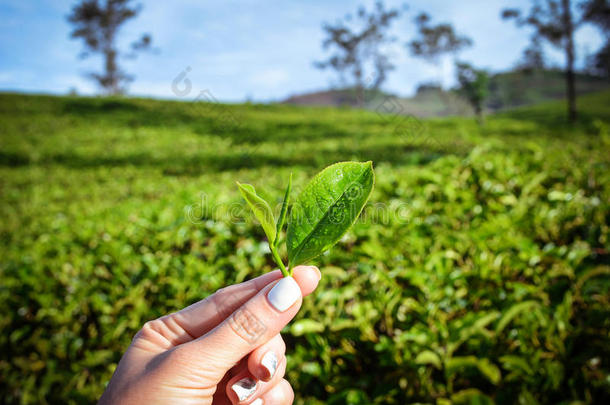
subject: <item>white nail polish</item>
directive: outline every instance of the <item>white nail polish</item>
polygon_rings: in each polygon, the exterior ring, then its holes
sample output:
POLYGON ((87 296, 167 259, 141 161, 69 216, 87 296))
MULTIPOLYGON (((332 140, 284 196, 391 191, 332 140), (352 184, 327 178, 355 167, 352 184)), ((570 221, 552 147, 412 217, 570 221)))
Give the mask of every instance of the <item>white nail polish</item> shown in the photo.
POLYGON ((272 351, 268 351, 263 357, 261 361, 261 365, 268 370, 269 374, 269 378, 273 377, 277 368, 278 360, 277 355, 272 351))
POLYGON ((263 405, 263 400, 260 398, 258 398, 252 402, 251 403, 250 405, 263 405))
POLYGON ((257 386, 257 382, 253 379, 249 377, 247 377, 238 381, 234 384, 231 387, 237 396, 240 402, 245 400, 251 396, 256 390, 257 386))
POLYGON ((296 281, 292 277, 288 276, 289 277, 283 277, 269 292, 267 296, 269 301, 273 307, 275 307, 278 311, 283 312, 293 305, 301 296, 300 288, 296 281))

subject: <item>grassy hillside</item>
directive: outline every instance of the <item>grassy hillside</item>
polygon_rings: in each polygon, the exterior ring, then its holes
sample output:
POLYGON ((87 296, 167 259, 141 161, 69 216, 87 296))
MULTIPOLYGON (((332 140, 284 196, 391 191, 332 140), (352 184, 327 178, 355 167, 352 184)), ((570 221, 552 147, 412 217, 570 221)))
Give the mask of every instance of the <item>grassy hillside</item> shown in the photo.
MULTIPOLYGON (((558 100, 566 97, 565 73, 558 70, 543 70, 530 72, 516 71, 499 74, 492 76, 490 82, 490 96, 487 103, 488 107, 493 110, 498 110, 520 106, 529 106, 547 101, 558 100)), ((582 95, 610 88, 610 81, 593 76, 584 74, 576 74, 575 86, 577 94, 582 95)))
POLYGON ((262 230, 253 222, 235 187, 235 179, 255 184, 268 200, 280 202, 287 177, 293 172, 296 193, 323 166, 341 160, 374 160, 378 183, 363 217, 330 253, 316 260, 324 275, 317 293, 307 299, 295 322, 284 331, 289 353, 287 377, 297 393, 296 404, 449 403, 607 403, 610 398, 610 220, 610 91, 580 98, 581 120, 573 129, 563 123, 561 102, 491 117, 483 128, 466 118, 422 120, 355 110, 281 105, 222 105, 131 99, 58 97, 0 94, 0 330, 0 397, 3 403, 91 403, 100 395, 123 351, 144 322, 197 301, 221 287, 271 270, 275 266, 266 250, 262 230))
MULTIPOLYGON (((332 90, 310 93, 291 97, 284 101, 288 104, 301 105, 351 106, 355 107, 363 105, 369 110, 380 111, 389 108, 388 103, 397 112, 404 115, 412 115, 422 117, 473 116, 473 110, 466 100, 453 91, 443 91, 433 88, 428 88, 409 98, 401 98, 379 91, 369 91, 363 95, 359 95, 355 90, 345 89, 332 90), (364 104, 359 102, 364 99, 364 104)), ((489 111, 495 112, 522 106, 529 106, 555 100, 565 99, 565 82, 564 75, 561 71, 553 70, 527 72, 521 71, 512 71, 495 74, 490 77, 489 96, 486 104, 489 111)), ((576 90, 578 95, 583 95, 610 88, 610 81, 584 74, 576 74, 576 90)))

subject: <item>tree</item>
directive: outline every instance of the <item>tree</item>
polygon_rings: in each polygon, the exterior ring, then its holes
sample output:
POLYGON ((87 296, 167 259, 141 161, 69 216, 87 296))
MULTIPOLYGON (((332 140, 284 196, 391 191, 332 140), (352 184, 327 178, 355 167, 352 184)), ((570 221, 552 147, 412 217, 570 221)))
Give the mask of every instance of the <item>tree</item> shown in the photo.
POLYGON ((574 37, 575 25, 570 0, 535 0, 526 17, 519 9, 505 9, 502 13, 502 19, 514 19, 518 26, 528 26, 534 29, 532 40, 545 40, 554 46, 563 49, 565 53, 566 61, 565 77, 566 81, 566 88, 568 103, 568 118, 570 122, 574 122, 577 114, 576 109, 575 77, 574 66, 575 60, 574 37))
POLYGON ((459 91, 469 102, 474 109, 480 124, 483 123, 484 115, 484 103, 488 95, 489 81, 489 75, 485 70, 477 69, 465 62, 456 62, 457 75, 457 79, 460 85, 459 91))
POLYGON ((522 70, 526 72, 541 70, 545 69, 546 66, 543 48, 539 38, 533 38, 529 46, 524 50, 522 58, 520 62, 518 63, 517 68, 522 70))
POLYGON ((399 16, 399 11, 395 9, 385 10, 383 3, 380 1, 375 4, 375 9, 369 13, 365 8, 361 7, 357 13, 357 21, 353 24, 351 14, 333 25, 326 23, 322 25, 327 37, 323 43, 323 49, 335 48, 335 52, 325 61, 315 63, 315 66, 321 69, 332 68, 339 74, 341 81, 346 82, 346 72, 353 77, 353 86, 358 90, 358 94, 362 94, 366 85, 373 89, 378 89, 386 79, 389 71, 393 70, 394 66, 391 62, 389 56, 382 51, 382 46, 396 39, 389 37, 387 32, 391 25, 393 20, 399 16), (364 76, 367 68, 372 71, 371 75, 364 76))
POLYGON ((588 66, 589 70, 592 74, 598 75, 605 78, 610 78, 610 41, 606 41, 606 43, 597 53, 592 56, 588 62, 588 66))
POLYGON ((599 28, 602 33, 605 37, 605 45, 591 58, 590 65, 591 70, 595 73, 608 78, 610 77, 610 1, 606 0, 586 0, 579 5, 583 13, 582 20, 592 24, 599 28))
POLYGON ((580 3, 580 7, 583 13, 582 18, 583 21, 591 23, 595 25, 601 30, 607 39, 610 34, 610 2, 607 0, 586 0, 580 3))
POLYGON ((417 38, 406 43, 407 46, 413 56, 420 57, 433 64, 438 65, 442 57, 449 54, 457 55, 459 51, 472 45, 472 40, 465 36, 458 35, 450 23, 440 23, 436 25, 431 25, 431 17, 426 13, 421 13, 414 19, 417 26, 417 38))
POLYGON ((68 21, 74 25, 74 29, 71 33, 71 38, 83 38, 85 50, 81 53, 81 57, 87 57, 93 54, 101 54, 104 59, 104 69, 102 73, 90 73, 89 75, 108 95, 124 94, 126 84, 134 79, 129 75, 118 67, 118 60, 120 56, 135 57, 136 53, 150 48, 152 40, 150 34, 143 34, 139 40, 132 43, 130 52, 120 52, 117 46, 117 36, 122 25, 127 21, 137 16, 141 9, 140 5, 132 5, 132 0, 82 0, 72 8, 71 13, 68 17, 68 21))

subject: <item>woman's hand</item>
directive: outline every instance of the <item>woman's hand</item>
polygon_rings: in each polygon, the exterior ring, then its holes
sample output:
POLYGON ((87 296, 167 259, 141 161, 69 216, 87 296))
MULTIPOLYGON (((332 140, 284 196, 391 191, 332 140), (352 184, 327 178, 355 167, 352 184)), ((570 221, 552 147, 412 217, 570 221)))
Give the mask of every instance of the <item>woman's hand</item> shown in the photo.
POLYGON ((286 366, 285 345, 279 332, 295 316, 301 305, 303 296, 310 294, 317 286, 321 272, 315 267, 301 266, 294 269, 294 276, 283 278, 278 270, 252 280, 222 289, 207 298, 180 311, 146 323, 136 335, 120 362, 99 404, 253 404, 258 405, 291 404, 294 396, 290 383, 283 379, 286 366))

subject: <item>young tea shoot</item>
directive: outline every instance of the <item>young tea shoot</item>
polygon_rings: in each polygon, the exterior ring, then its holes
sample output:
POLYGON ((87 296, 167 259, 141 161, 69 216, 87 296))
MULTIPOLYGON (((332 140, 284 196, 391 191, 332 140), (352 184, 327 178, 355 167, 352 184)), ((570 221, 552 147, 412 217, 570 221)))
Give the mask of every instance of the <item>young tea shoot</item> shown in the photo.
POLYGON ((375 180, 372 162, 340 162, 327 167, 315 176, 305 187, 290 208, 290 215, 288 215, 292 182, 292 175, 290 176, 279 216, 276 221, 270 205, 258 195, 252 185, 237 183, 239 190, 263 228, 268 240, 271 253, 284 276, 291 276, 294 267, 304 263, 318 256, 338 242, 356 221, 367 201, 373 189, 375 180), (288 216, 286 240, 289 264, 285 265, 279 253, 280 243, 284 241, 280 237, 288 216))

